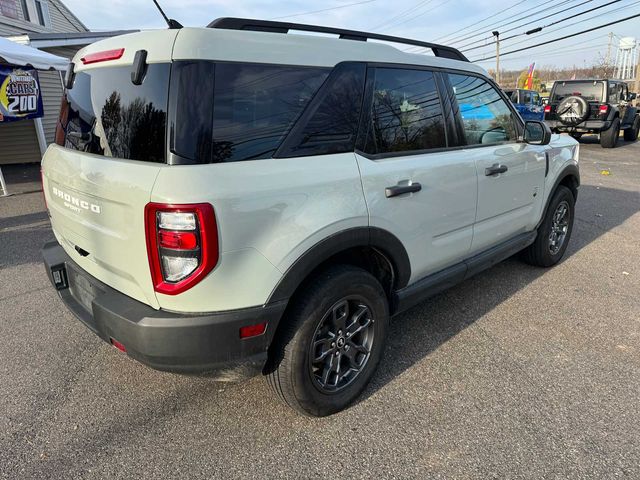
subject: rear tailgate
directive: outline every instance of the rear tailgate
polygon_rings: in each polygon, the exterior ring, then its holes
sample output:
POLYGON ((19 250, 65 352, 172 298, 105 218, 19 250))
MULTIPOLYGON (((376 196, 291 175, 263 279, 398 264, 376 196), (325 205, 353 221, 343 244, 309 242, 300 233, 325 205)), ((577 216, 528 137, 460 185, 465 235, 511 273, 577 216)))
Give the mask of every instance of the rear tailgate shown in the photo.
POLYGON ((166 116, 168 97, 170 62, 176 31, 166 30, 127 35, 98 42, 83 49, 74 58, 75 80, 63 99, 55 145, 49 147, 42 161, 44 190, 54 232, 59 243, 78 265, 100 281, 125 294, 155 308, 159 308, 153 287, 147 252, 144 223, 144 208, 149 201, 155 180, 165 161, 166 116), (142 84, 134 84, 131 77, 136 51, 147 51, 147 59, 142 84), (106 50, 112 59, 92 63, 80 59, 106 50))
POLYGON ((129 296, 152 306, 158 308, 153 288, 146 249, 143 208, 149 201, 152 188, 160 168, 158 164, 112 159, 73 151, 54 145, 49 148, 43 160, 43 178, 45 194, 54 232, 58 241, 75 262, 90 274, 111 287, 129 296))

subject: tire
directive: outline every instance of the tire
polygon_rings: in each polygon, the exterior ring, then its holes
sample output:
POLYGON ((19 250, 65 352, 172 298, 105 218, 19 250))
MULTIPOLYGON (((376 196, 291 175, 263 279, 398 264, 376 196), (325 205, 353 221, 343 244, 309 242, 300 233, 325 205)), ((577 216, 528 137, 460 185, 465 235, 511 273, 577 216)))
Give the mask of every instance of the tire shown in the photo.
POLYGON ((589 106, 586 100, 580 96, 569 96, 561 101, 556 108, 556 114, 559 121, 563 124, 569 126, 575 126, 581 123, 587 119, 589 114, 589 106))
POLYGON ((606 130, 600 133, 600 143, 603 148, 615 148, 618 141, 620 130, 620 118, 615 118, 612 123, 610 127, 606 130))
POLYGON ((535 242, 523 251, 523 258, 529 264, 541 267, 549 267, 554 265, 560 261, 565 252, 571 236, 575 214, 575 200, 572 192, 567 187, 560 185, 555 192, 550 202, 543 221, 538 229, 535 242), (566 208, 566 225, 561 225, 565 222, 560 222, 555 226, 564 229, 564 234, 560 244, 556 243, 559 239, 559 235, 552 237, 554 226, 554 219, 558 213, 561 206, 566 208), (554 237, 556 241, 555 245, 551 244, 554 237))
POLYGON ((268 382, 279 398, 287 405, 305 415, 318 417, 330 415, 344 409, 356 399, 370 381, 382 356, 389 319, 389 310, 386 294, 377 279, 363 269, 345 265, 330 266, 313 277, 302 287, 301 293, 294 298, 283 319, 269 352, 269 359, 265 372, 268 382), (352 367, 340 378, 339 371, 344 372, 347 367, 352 367), (359 364, 361 369, 355 370, 354 366, 359 364), (349 331, 358 333, 350 335, 349 331))
POLYGON ((635 141, 638 139, 638 135, 640 132, 640 117, 637 116, 633 124, 630 128, 624 130, 624 140, 627 141, 635 141))

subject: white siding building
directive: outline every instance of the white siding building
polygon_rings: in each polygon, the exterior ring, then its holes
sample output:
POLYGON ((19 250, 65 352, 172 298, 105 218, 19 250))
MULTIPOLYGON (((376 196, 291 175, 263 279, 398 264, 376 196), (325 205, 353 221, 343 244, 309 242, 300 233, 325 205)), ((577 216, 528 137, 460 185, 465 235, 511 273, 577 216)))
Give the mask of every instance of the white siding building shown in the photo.
MULTIPOLYGON (((59 56, 71 59, 79 49, 90 43, 119 34, 129 33, 124 31, 108 32, 90 32, 82 22, 59 0, 0 0, 0 35, 22 44, 37 48, 59 56)), ((0 164, 39 162, 46 146, 53 141, 63 88, 61 72, 38 71, 42 91, 44 116, 41 120, 23 120, 15 122, 0 123, 0 164)))

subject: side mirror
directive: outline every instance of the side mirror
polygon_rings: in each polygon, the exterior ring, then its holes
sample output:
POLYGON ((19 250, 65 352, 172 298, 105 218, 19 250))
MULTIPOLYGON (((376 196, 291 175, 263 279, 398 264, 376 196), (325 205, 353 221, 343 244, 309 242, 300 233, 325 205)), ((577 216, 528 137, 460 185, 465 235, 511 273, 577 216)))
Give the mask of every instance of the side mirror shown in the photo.
POLYGON ((546 145, 550 143, 552 132, 546 123, 538 121, 525 121, 523 140, 524 142, 533 145, 546 145))
POLYGON ((636 99, 637 97, 637 93, 631 92, 627 94, 627 101, 632 101, 636 99))

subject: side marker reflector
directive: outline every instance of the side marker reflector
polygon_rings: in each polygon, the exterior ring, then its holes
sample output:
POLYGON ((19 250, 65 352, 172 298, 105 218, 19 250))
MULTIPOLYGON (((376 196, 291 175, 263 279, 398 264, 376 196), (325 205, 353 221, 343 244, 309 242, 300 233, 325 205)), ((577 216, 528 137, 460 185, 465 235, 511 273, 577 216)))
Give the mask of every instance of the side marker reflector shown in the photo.
POLYGON ((119 350, 126 353, 126 349, 124 345, 116 340, 112 338, 110 338, 110 341, 113 346, 119 350))
POLYGON ((241 339, 253 337, 261 335, 266 331, 267 321, 259 324, 241 327, 239 332, 241 339))

